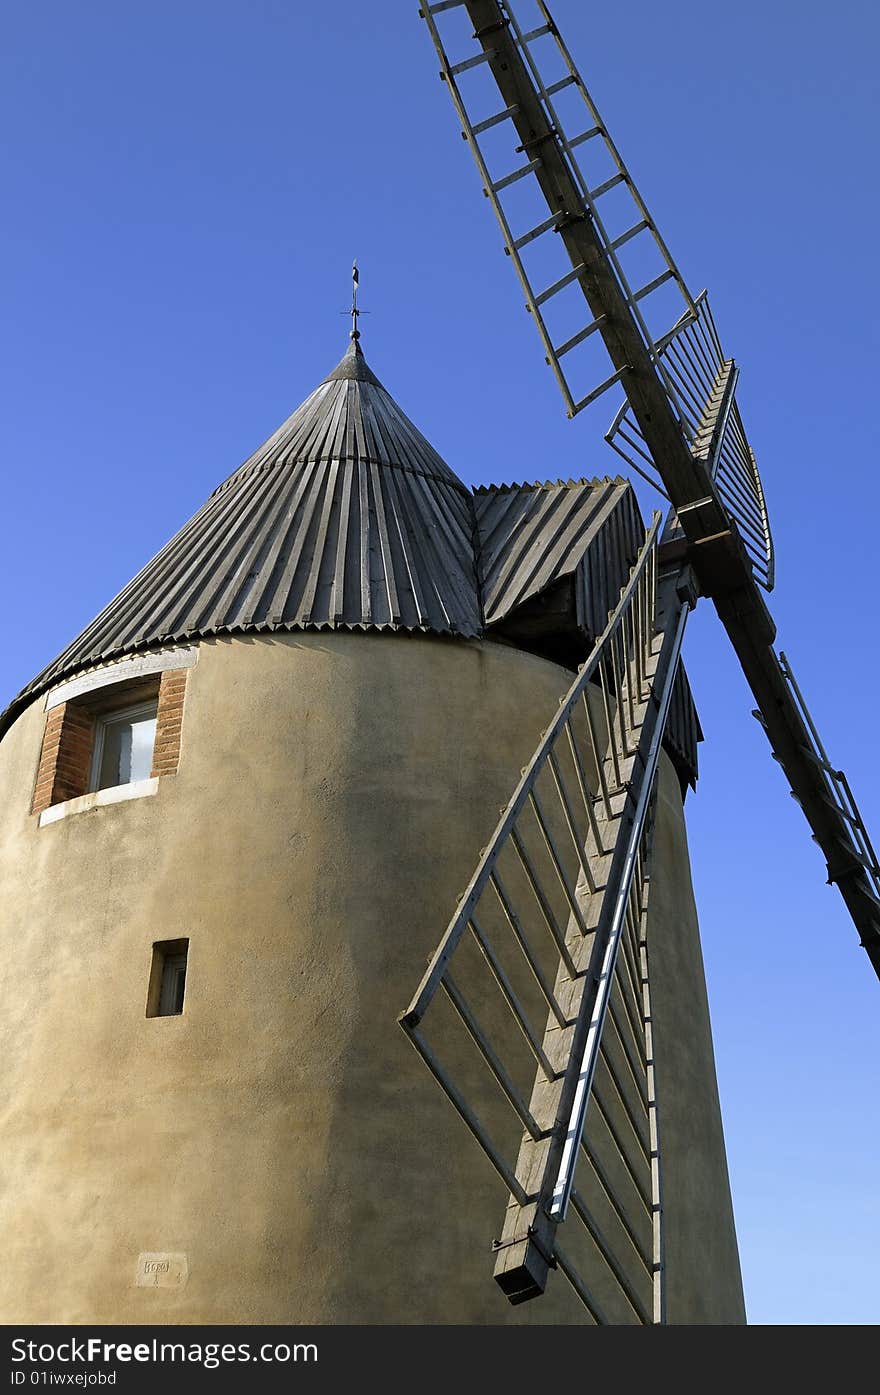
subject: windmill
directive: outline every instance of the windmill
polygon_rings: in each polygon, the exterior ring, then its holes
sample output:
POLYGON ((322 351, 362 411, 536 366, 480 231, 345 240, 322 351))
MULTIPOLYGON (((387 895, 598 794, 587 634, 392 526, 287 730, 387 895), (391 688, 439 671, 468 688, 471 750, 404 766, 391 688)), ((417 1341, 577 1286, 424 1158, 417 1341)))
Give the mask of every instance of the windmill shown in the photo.
POLYGON ((610 1129, 609 1107, 595 1086, 599 1064, 610 1074, 631 1133, 648 1139, 636 1161, 618 1139, 617 1153, 652 1217, 653 1321, 665 1321, 662 1081, 655 1080, 648 917, 658 757, 670 711, 687 617, 700 598, 712 600, 752 691, 759 720, 876 971, 880 975, 880 868, 846 778, 830 762, 788 660, 774 648, 777 632, 763 596, 774 588, 774 549, 761 481, 737 402, 737 364, 725 354, 706 295, 690 293, 542 0, 532 28, 522 27, 511 4, 492 0, 445 0, 422 9, 449 93, 570 418, 620 384, 626 395, 605 439, 670 505, 665 526, 655 514, 628 582, 510 798, 401 1024, 509 1190, 495 1255, 495 1279, 513 1304, 543 1293, 553 1269, 565 1276, 595 1321, 607 1320, 590 1279, 572 1263, 566 1236, 580 1224, 588 1232, 608 1273, 639 1315, 630 1266, 598 1225, 587 1188, 599 1189, 626 1225, 617 1183, 593 1148, 592 1121, 599 1114, 610 1129), (448 1067, 432 1046, 429 1028, 441 1002, 450 1005, 492 1081, 522 1125, 517 1148, 499 1143, 480 1113, 486 1090, 473 1086, 462 1056, 448 1067), (527 1011, 506 967, 498 938, 527 962, 543 999, 544 1021, 527 1011), (486 1002, 468 980, 474 945, 504 1005, 486 1030, 486 1002), (532 892, 529 916, 512 906, 500 868, 515 862, 532 892), (523 1095, 509 1063, 513 1042, 526 1041, 534 1065, 532 1089, 523 1095), (567 902, 567 925, 549 913, 548 876, 567 902), (628 1071, 638 1086, 634 1113, 614 1070, 628 1071), (536 944, 549 932, 555 944, 552 975, 536 944))
POLYGON ((429 21, 483 34, 458 63, 440 59, 459 102, 472 79, 489 105, 463 109, 550 361, 575 415, 611 376, 628 392, 610 441, 678 507, 643 524, 632 485, 624 478, 465 485, 365 361, 355 300, 348 351, 249 457, 223 476, 198 510, 0 714, 0 924, 6 992, 1 1022, 6 1235, 0 1311, 15 1322, 560 1324, 743 1321, 744 1309, 684 819, 684 790, 696 780, 698 724, 679 654, 688 613, 702 593, 729 610, 783 691, 773 737, 829 854, 870 949, 874 858, 845 784, 829 765, 771 642, 761 591, 772 583, 772 548, 763 497, 737 404, 736 383, 703 297, 689 294, 594 111, 572 126, 564 100, 583 113, 583 90, 544 13, 538 35, 518 32, 507 9, 459 5, 433 9, 429 21), (561 65, 538 86, 525 57, 544 45, 561 65), (532 83, 498 98, 492 68, 532 83), (467 889, 437 955, 437 933, 461 886, 467 889), (582 190, 570 153, 583 151, 591 182, 582 190), (432 960, 400 1031, 396 1017, 432 960), (509 160, 494 174, 493 140, 509 160), (497 1284, 486 1260, 495 1233, 497 1284))

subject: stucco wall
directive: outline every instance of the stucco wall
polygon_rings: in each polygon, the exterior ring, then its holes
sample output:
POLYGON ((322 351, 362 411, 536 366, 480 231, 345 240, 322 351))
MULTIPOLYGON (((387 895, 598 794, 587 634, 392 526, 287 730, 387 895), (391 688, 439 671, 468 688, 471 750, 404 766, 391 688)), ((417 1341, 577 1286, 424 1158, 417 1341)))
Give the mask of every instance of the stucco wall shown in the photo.
POLYGON ((746 1320, 714 1060, 706 986, 678 781, 670 762, 664 759, 660 769, 651 879, 649 929, 652 1016, 656 1041, 658 1109, 662 1164, 662 1192, 666 1226, 667 1321, 675 1323, 738 1323, 746 1320))
MULTIPOLYGON (((42 700, 25 712, 0 744, 0 866, 3 987, 0 1019, 0 1208, 4 1264, 0 1269, 0 1320, 22 1322, 582 1322, 584 1313, 560 1280, 538 1302, 512 1309, 491 1280, 490 1241, 500 1225, 498 1182, 396 1025, 481 848, 571 675, 551 664, 498 645, 371 635, 315 635, 207 640, 189 676, 179 774, 161 780, 158 795, 77 814, 40 829, 29 811, 44 719, 42 700), (152 943, 181 937, 190 937, 185 1013, 180 1017, 145 1018, 152 943), (187 1254, 188 1281, 179 1289, 135 1287, 136 1257, 146 1251, 187 1254)), ((669 1090, 681 1098, 666 1108, 664 1146, 682 1159, 681 1182, 668 1182, 669 1255, 681 1272, 670 1288, 673 1320, 738 1320, 741 1299, 681 805, 670 766, 665 772, 657 843, 665 865, 656 879, 655 1012, 669 1090)))

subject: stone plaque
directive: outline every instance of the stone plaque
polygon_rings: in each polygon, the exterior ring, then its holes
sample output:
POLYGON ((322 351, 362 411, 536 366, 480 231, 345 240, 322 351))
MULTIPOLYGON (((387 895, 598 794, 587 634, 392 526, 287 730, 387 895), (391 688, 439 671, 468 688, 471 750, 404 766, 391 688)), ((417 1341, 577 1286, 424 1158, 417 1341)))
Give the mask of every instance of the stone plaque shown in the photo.
POLYGON ((183 1253, 162 1253, 145 1252, 138 1255, 135 1286, 157 1288, 181 1288, 186 1284, 188 1276, 187 1256, 183 1253))

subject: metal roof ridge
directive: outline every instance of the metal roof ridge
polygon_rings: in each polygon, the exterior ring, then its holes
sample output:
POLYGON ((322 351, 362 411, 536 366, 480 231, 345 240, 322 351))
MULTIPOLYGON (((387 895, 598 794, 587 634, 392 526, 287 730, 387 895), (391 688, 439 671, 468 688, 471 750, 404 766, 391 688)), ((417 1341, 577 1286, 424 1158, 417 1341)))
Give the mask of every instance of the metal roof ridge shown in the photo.
POLYGON ((620 485, 629 483, 621 475, 613 476, 598 476, 551 480, 514 482, 508 483, 474 485, 472 491, 474 496, 511 492, 559 489, 597 488, 610 485, 620 485))
POLYGON ((358 463, 374 465, 380 468, 397 470, 435 481, 457 492, 467 498, 471 498, 471 490, 463 482, 452 479, 446 474, 415 465, 367 454, 359 454, 356 449, 350 454, 302 454, 288 455, 255 463, 251 469, 244 473, 244 465, 214 490, 208 499, 213 499, 227 492, 240 481, 253 478, 256 474, 269 472, 280 467, 358 463))

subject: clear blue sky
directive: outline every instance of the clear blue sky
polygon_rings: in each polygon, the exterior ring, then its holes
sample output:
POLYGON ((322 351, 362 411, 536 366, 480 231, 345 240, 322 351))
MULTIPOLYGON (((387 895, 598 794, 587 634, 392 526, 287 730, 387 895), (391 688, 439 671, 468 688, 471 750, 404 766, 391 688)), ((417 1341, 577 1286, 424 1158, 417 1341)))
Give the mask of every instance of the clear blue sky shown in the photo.
MULTIPOLYGON (((415 0, 307 5, 271 0, 153 0, 149 3, 45 3, 5 7, 0 99, 7 137, 0 155, 3 192, 2 457, 6 521, 0 563, 4 610, 0 697, 4 702, 52 657, 309 391, 345 350, 350 260, 359 256, 367 358, 400 403, 466 482, 616 473, 618 460, 602 442, 608 406, 567 422, 442 85, 415 0)), ((742 0, 731 8, 691 0, 615 5, 556 0, 555 15, 692 288, 708 284, 727 350, 742 364, 740 399, 764 478, 778 550, 777 625, 835 762, 845 767, 878 843, 877 647, 878 458, 877 84, 878 10, 866 0, 742 0)), ((880 989, 756 722, 744 681, 708 602, 694 618, 685 651, 705 730, 700 788, 687 805, 748 1310, 752 1322, 877 1322, 880 1214, 876 1048, 880 989)))

